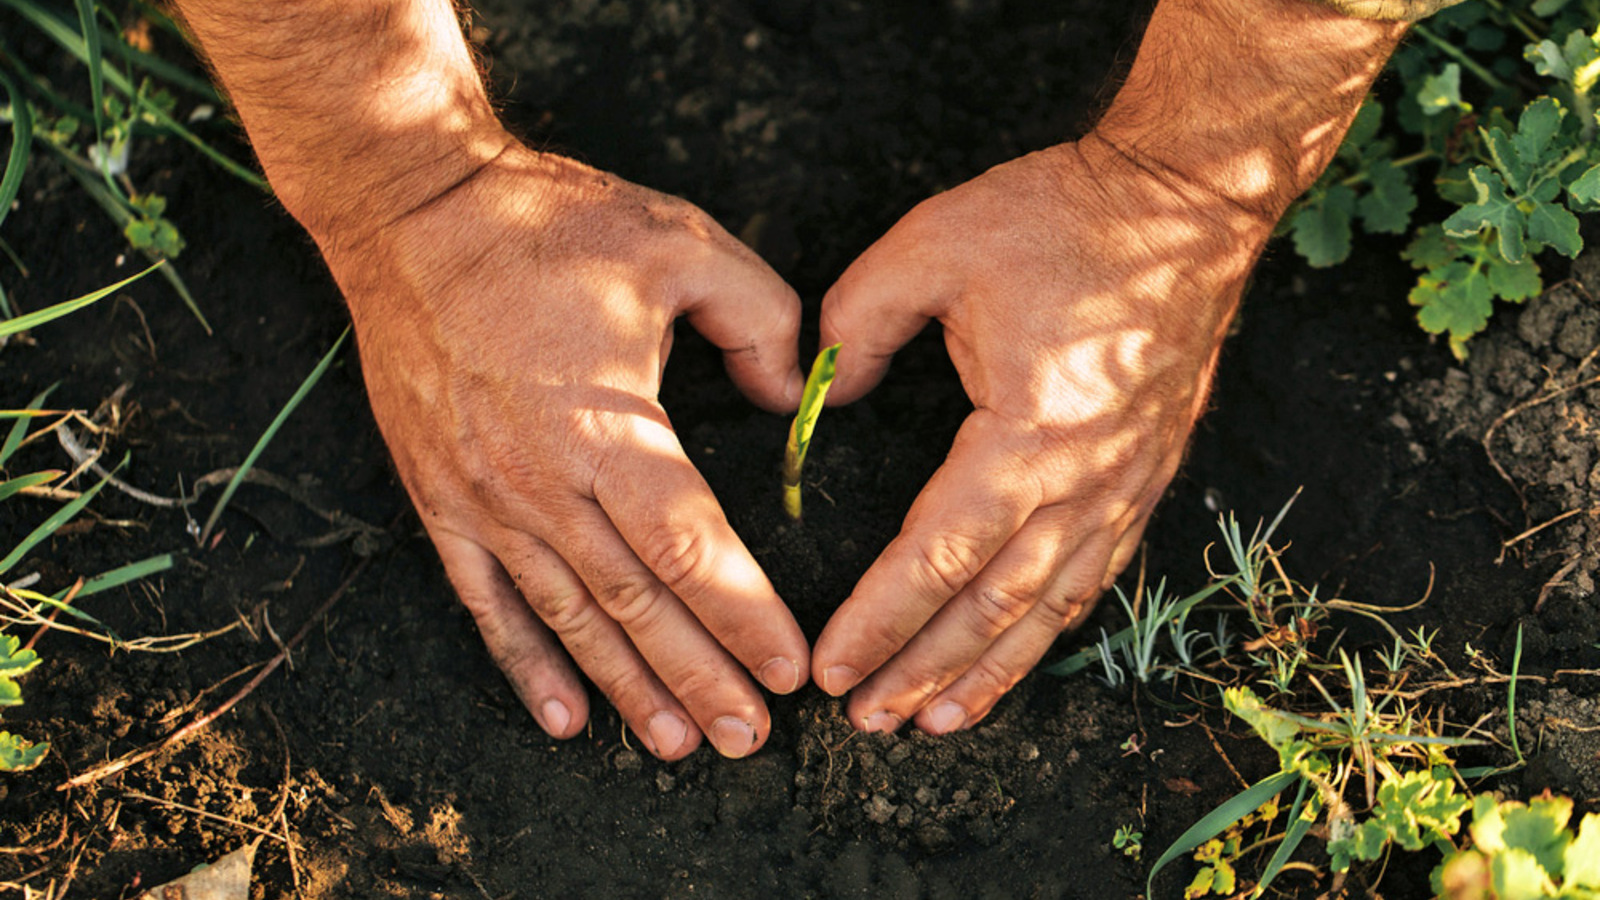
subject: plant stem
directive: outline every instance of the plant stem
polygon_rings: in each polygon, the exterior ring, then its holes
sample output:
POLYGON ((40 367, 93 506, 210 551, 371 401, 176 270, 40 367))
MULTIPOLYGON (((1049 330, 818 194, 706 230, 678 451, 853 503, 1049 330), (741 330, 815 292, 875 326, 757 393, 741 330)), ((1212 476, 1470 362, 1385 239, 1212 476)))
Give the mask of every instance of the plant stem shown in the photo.
POLYGON ((1456 61, 1465 69, 1495 90, 1508 90, 1508 85, 1455 45, 1435 34, 1424 25, 1418 24, 1412 27, 1412 33, 1419 35, 1456 61))

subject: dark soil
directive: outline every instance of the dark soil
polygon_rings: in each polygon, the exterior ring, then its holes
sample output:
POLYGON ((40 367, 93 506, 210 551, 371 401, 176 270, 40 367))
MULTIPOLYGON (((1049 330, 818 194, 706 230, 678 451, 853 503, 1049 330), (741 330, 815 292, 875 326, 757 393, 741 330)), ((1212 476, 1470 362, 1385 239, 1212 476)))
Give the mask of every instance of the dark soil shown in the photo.
MULTIPOLYGON (((775 701, 772 739, 755 758, 732 763, 706 751, 669 765, 640 752, 599 697, 590 730, 567 743, 545 738, 493 667, 414 518, 366 407, 354 354, 344 354, 258 463, 290 488, 243 487, 214 546, 196 548, 185 515, 105 491, 83 519, 6 577, 39 571, 43 590, 155 553, 177 553, 175 568, 150 582, 85 599, 84 607, 123 637, 238 628, 177 654, 105 653, 102 645, 51 630, 7 728, 53 744, 42 767, 0 783, 0 880, 92 898, 128 897, 255 839, 251 825, 294 840, 266 839, 257 855, 255 897, 1131 897, 1144 892, 1144 868, 1110 845, 1121 824, 1143 831, 1146 864, 1191 823, 1273 764, 1243 725, 1077 678, 1029 677, 973 732, 942 738, 853 734, 835 702, 810 689, 775 701), (239 689, 239 674, 309 622, 309 638, 244 701, 187 742, 89 787, 56 790, 66 779, 161 738, 239 689), (362 560, 367 566, 323 619, 313 614, 362 560)), ((1596 388, 1575 389, 1509 418, 1485 452, 1481 437, 1502 411, 1593 375, 1600 266, 1576 266, 1575 278, 1521 315, 1501 315, 1464 369, 1416 327, 1403 297, 1410 276, 1386 245, 1335 271, 1306 271, 1276 247, 1258 274, 1188 461, 1147 534, 1147 571, 1198 588, 1219 509, 1268 518, 1302 485, 1306 488, 1284 525, 1293 573, 1353 601, 1421 608, 1390 617, 1396 627, 1441 629, 1435 645, 1457 672, 1473 674, 1468 645, 1506 669, 1523 625, 1522 743, 1530 765, 1493 786, 1517 795, 1552 787, 1594 810, 1600 797, 1593 736, 1596 651, 1596 388), (1517 535, 1570 510, 1583 510, 1525 540, 1517 535)), ((1072 137, 1092 117, 1105 77, 1134 47, 1138 9, 1104 2, 692 0, 546 3, 528 11, 502 0, 481 7, 473 28, 511 121, 534 140, 700 204, 764 254, 814 308, 833 276, 916 202, 1017 154, 1072 137)), ((0 407, 15 408, 58 379, 50 405, 94 410, 124 387, 108 458, 132 452, 123 479, 167 496, 240 459, 345 325, 337 294, 308 240, 271 202, 177 147, 148 144, 135 154, 133 179, 166 197, 190 244, 178 264, 217 331, 210 336, 156 278, 0 352, 0 407)), ((776 495, 785 422, 747 406, 722 375, 716 353, 683 329, 662 400, 737 529, 812 636, 891 536, 969 409, 935 330, 918 338, 871 397, 825 416, 813 450, 806 521, 787 525, 776 495)), ((120 238, 63 173, 37 160, 6 233, 31 274, 0 268, 0 279, 21 308, 36 309, 126 275, 120 238)), ((1471 686, 1438 695, 1449 720, 1505 734, 1504 688, 1471 686)), ((30 499, 0 508, 0 546, 9 547, 52 507, 30 499)), ((1389 867, 1384 897, 1425 897, 1427 864, 1389 867)), ((9 474, 70 465, 48 440, 24 448, 9 474)), ((1279 885, 1313 897, 1332 883, 1299 870, 1279 885)), ((1379 635, 1354 620, 1346 646, 1369 646, 1379 635)), ((1162 877, 1160 895, 1178 895, 1184 872, 1162 877)), ((1510 754, 1491 748, 1472 761, 1504 765, 1510 754)), ((1087 629, 1119 627, 1108 606, 1087 629)), ((24 41, 42 68, 63 63, 24 41)), ((219 123, 210 136, 242 154, 219 123)))

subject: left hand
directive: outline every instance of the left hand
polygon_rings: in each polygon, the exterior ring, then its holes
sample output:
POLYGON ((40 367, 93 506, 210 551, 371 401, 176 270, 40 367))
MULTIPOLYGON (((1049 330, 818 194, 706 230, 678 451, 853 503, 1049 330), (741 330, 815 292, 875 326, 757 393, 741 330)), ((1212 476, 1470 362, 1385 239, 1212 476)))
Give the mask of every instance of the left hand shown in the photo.
POLYGON ((815 647, 811 669, 820 687, 837 696, 853 689, 847 712, 858 728, 891 731, 913 717, 924 731, 942 733, 974 725, 1040 659, 1063 629, 1077 624, 1131 559, 1152 509, 1178 467, 1248 271, 1271 232, 1272 216, 1241 207, 1159 166, 1145 166, 1094 135, 1010 162, 917 206, 858 259, 824 298, 822 344, 843 343, 830 402, 848 403, 879 381, 893 353, 934 317, 944 325, 947 348, 976 409, 961 427, 948 458, 914 502, 901 530, 826 626, 815 647))

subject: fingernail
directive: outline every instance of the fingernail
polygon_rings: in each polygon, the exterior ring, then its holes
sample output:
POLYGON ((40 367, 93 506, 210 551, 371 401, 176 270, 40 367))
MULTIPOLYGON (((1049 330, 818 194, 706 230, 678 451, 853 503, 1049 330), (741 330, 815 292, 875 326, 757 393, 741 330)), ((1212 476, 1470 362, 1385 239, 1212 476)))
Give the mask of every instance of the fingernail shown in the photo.
POLYGON ((960 729, 966 724, 968 716, 966 710, 956 703, 951 701, 944 701, 930 709, 927 717, 928 731, 933 734, 945 734, 960 729))
POLYGON ((710 737, 714 746, 724 756, 736 759, 746 756, 753 751, 756 739, 755 731, 749 724, 733 716, 724 716, 714 721, 710 730, 710 737))
POLYGON ((687 728, 683 720, 674 713, 662 711, 653 715, 647 722, 647 736, 657 756, 670 756, 682 747, 687 737, 687 728))
POLYGON ((892 732, 898 729, 903 723, 903 718, 887 711, 879 711, 866 718, 862 729, 869 732, 892 732))
POLYGON ((790 659, 779 657, 770 660, 761 668, 759 678, 768 689, 779 694, 789 694, 798 688, 800 674, 798 665, 790 659))
POLYGON ((542 718, 545 730, 552 735, 564 734, 571 721, 571 714, 567 706, 559 700, 551 698, 545 701, 541 707, 542 718))
POLYGON ((842 695, 854 686, 861 678, 860 673, 852 667, 845 665, 840 665, 826 669, 823 674, 822 687, 825 692, 834 696, 842 695))

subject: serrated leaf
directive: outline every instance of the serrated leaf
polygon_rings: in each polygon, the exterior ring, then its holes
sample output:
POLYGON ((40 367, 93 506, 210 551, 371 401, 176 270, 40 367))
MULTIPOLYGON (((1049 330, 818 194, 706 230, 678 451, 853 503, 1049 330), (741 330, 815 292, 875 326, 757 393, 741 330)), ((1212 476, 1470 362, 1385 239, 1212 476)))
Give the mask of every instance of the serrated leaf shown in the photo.
POLYGON ((33 768, 38 765, 50 748, 48 742, 33 743, 8 732, 0 731, 0 771, 18 772, 33 768))
POLYGON ((1517 303, 1539 295, 1543 290, 1541 271, 1536 262, 1530 259, 1520 263, 1509 263, 1491 256, 1486 264, 1488 284, 1495 295, 1504 300, 1517 303))
POLYGON ((1510 139, 1521 162, 1531 169, 1542 165, 1549 161, 1551 147, 1566 113, 1558 101, 1548 96, 1537 99, 1526 107, 1519 118, 1516 134, 1510 139))
POLYGON ((1551 896, 1555 893, 1554 885, 1536 858, 1524 850, 1512 849, 1494 855, 1490 860, 1491 884, 1496 900, 1536 900, 1551 896))
POLYGON ((1595 39, 1580 29, 1576 29, 1569 33, 1562 46, 1562 54, 1572 73, 1567 80, 1579 94, 1587 94, 1595 85, 1600 76, 1600 47, 1597 47, 1595 39))
POLYGON ((1460 82, 1461 70, 1459 64, 1451 63, 1446 65, 1442 71, 1426 78, 1416 94, 1416 99, 1424 114, 1432 116, 1453 108, 1470 110, 1470 106, 1462 101, 1460 91, 1460 82))
POLYGON ((1410 217, 1418 202, 1405 171, 1388 160, 1378 160, 1371 163, 1367 173, 1372 190, 1360 199, 1359 208, 1366 231, 1370 233, 1403 234, 1410 222, 1410 217))
POLYGON ((1322 196, 1314 198, 1294 216, 1291 225, 1292 239, 1297 252, 1313 267, 1328 267, 1344 261, 1350 255, 1352 234, 1351 219, 1356 203, 1355 191, 1347 185, 1331 185, 1322 196))
POLYGON ((1560 876, 1564 863, 1565 853, 1572 839, 1566 827, 1572 812, 1573 802, 1569 797, 1553 796, 1534 797, 1528 804, 1514 803, 1502 804, 1501 812, 1505 825, 1502 837, 1509 850, 1524 850, 1533 856, 1544 870, 1554 876, 1560 876))
POLYGON ((1409 302, 1419 307, 1418 321, 1423 328, 1432 334, 1448 334, 1452 352, 1460 359, 1466 359, 1465 341, 1483 330, 1492 311, 1493 295, 1485 275, 1469 263, 1458 261, 1425 272, 1408 296, 1409 302))
POLYGON ((1539 75, 1570 83, 1573 76, 1572 67, 1567 61, 1559 45, 1551 39, 1545 39, 1536 43, 1529 43, 1524 50, 1524 58, 1533 65, 1539 75))
POLYGON ((1529 239, 1546 245, 1569 258, 1575 258, 1582 249, 1583 243, 1579 230, 1579 223, 1576 216, 1559 204, 1545 202, 1538 203, 1527 217, 1527 234, 1529 239))
POLYGON ((1374 820, 1382 824, 1392 840, 1404 849, 1416 851, 1436 841, 1450 839, 1460 831, 1460 817, 1472 803, 1469 797, 1455 793, 1455 783, 1448 778, 1436 778, 1432 770, 1421 770, 1407 773, 1399 778, 1385 780, 1378 792, 1378 805, 1374 812, 1374 820))
POLYGON ((31 649, 19 650, 20 641, 17 637, 7 634, 0 634, 0 675, 11 676, 21 676, 36 667, 40 661, 36 652, 31 649))
POLYGON ((1498 250, 1507 261, 1520 263, 1525 257, 1524 231, 1525 219, 1522 212, 1506 193, 1505 186, 1498 174, 1483 166, 1475 166, 1469 176, 1476 190, 1476 202, 1462 208, 1447 218, 1443 224, 1444 233, 1452 237, 1468 237, 1493 227, 1498 238, 1498 250))
POLYGON ((1594 165, 1577 178, 1568 188, 1569 196, 1580 203, 1591 204, 1600 203, 1600 165, 1594 165))
POLYGON ((1250 725, 1263 740, 1275 749, 1282 749, 1300 733, 1300 726, 1286 715, 1263 704, 1249 687, 1227 688, 1223 694, 1224 704, 1227 709, 1250 725))
POLYGON ((1370 819, 1361 823, 1343 837, 1328 841, 1328 849, 1331 859, 1331 868, 1336 872, 1346 871, 1354 860, 1370 861, 1376 860, 1381 854, 1388 841, 1388 833, 1384 827, 1376 821, 1370 819))
POLYGON ((1384 109, 1382 104, 1376 100, 1369 98, 1361 107, 1346 134, 1339 151, 1340 155, 1352 159, 1359 159, 1362 155, 1361 150, 1371 143, 1381 127, 1384 109))
POLYGON ((1588 813, 1583 818, 1576 838, 1566 847, 1563 875, 1564 881, 1563 886, 1567 889, 1577 888, 1600 889, 1600 814, 1588 813))
POLYGON ((1420 228, 1411 242, 1401 253, 1401 257, 1411 263, 1414 268, 1424 269, 1437 268, 1447 265, 1459 256, 1459 249, 1448 240, 1441 227, 1435 224, 1420 228))
POLYGON ((1527 189, 1532 168, 1521 159, 1511 138, 1506 131, 1498 127, 1479 128, 1486 148, 1497 171, 1504 176, 1506 185, 1512 193, 1521 193, 1527 189))

